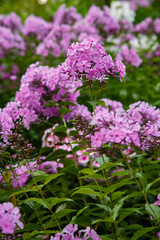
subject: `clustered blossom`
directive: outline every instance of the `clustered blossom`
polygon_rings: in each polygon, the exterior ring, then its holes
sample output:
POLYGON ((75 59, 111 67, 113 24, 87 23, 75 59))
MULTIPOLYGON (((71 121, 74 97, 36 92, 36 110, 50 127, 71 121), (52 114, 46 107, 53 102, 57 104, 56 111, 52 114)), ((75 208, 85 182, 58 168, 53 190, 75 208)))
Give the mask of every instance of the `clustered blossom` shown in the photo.
POLYGON ((13 12, 9 13, 11 14, 5 15, 0 14, 0 26, 4 26, 11 29, 12 30, 16 31, 19 30, 21 31, 22 29, 22 25, 20 17, 15 13, 13 12))
POLYGON ((97 30, 98 28, 99 33, 101 32, 103 38, 103 34, 104 36, 116 34, 119 32, 120 28, 119 24, 117 19, 112 17, 110 11, 109 7, 105 6, 104 7, 102 11, 98 6, 92 5, 87 14, 85 18, 86 22, 90 22, 97 30))
POLYGON ((74 7, 70 7, 67 9, 65 5, 66 4, 64 4, 60 6, 56 13, 54 17, 53 23, 54 25, 67 24, 72 25, 77 21, 81 20, 82 18, 81 14, 77 13, 77 9, 74 7))
POLYGON ((135 26, 135 32, 136 32, 144 34, 151 34, 153 33, 160 34, 160 18, 156 18, 154 21, 151 17, 147 17, 146 19, 136 25, 135 26))
MULTIPOLYGON (((86 133, 91 140, 91 147, 100 149, 104 144, 108 144, 113 147, 117 144, 123 146, 140 148, 144 151, 151 148, 154 148, 159 145, 160 141, 160 110, 155 108, 151 106, 147 103, 140 101, 130 105, 128 110, 126 112, 122 107, 121 103, 105 99, 101 100, 105 102, 106 107, 100 106, 102 105, 96 107, 90 121, 90 126, 93 126, 93 134, 86 133)), ((83 132, 79 134, 83 136, 83 132)))
POLYGON ((30 123, 38 121, 42 116, 46 116, 48 118, 54 116, 60 116, 59 111, 58 103, 64 103, 66 100, 75 104, 75 106, 70 105, 69 108, 74 111, 72 113, 68 113, 65 117, 68 121, 78 109, 85 114, 85 107, 80 107, 77 103, 77 98, 79 95, 79 91, 75 91, 78 87, 82 86, 82 77, 85 76, 87 80, 92 80, 98 79, 100 82, 112 75, 116 77, 120 77, 120 81, 125 75, 125 67, 121 60, 117 59, 113 61, 110 55, 107 55, 104 48, 98 43, 96 39, 89 38, 80 43, 73 43, 69 49, 66 61, 56 68, 50 68, 47 66, 38 66, 38 63, 31 65, 21 79, 20 89, 16 94, 15 101, 8 103, 6 107, 0 112, 0 123, 2 127, 1 133, 6 142, 6 136, 11 133, 11 129, 13 129, 15 121, 21 118, 24 126, 29 130, 30 123), (52 100, 57 103, 52 107, 47 107, 46 104, 48 100, 52 100), (8 118, 7 122, 3 124, 4 119, 8 118))
POLYGON ((70 224, 68 225, 63 229, 61 233, 57 233, 53 238, 53 236, 49 239, 52 240, 70 240, 68 239, 77 240, 85 240, 89 239, 96 240, 101 240, 95 230, 94 230, 89 227, 85 228, 87 229, 82 230, 78 231, 78 227, 78 225, 76 224, 74 225, 70 224), (77 234, 77 230, 78 232, 77 234))
POLYGON ((74 43, 69 47, 65 64, 68 69, 72 69, 72 72, 73 70, 76 77, 76 78, 80 78, 84 77, 88 80, 93 80, 97 79, 101 82, 103 81, 111 75, 116 76, 117 73, 120 77, 120 81, 125 75, 125 67, 119 58, 114 62, 111 56, 106 54, 105 50, 101 45, 96 39, 89 38, 82 41, 84 42, 78 43, 74 43))
MULTIPOLYGON (((150 4, 154 1, 152 0, 131 0, 130 2, 129 0, 130 6, 130 8, 135 11, 135 9, 136 11, 138 7, 146 7, 150 6, 150 4)), ((122 2, 125 0, 121 0, 122 2)))
POLYGON ((9 28, 2 26, 0 26, 0 58, 4 58, 8 54, 16 55, 18 51, 19 53, 19 55, 24 55, 25 51, 25 43, 23 39, 19 34, 18 32, 14 32, 9 28))
POLYGON ((47 22, 43 19, 41 17, 37 17, 33 15, 30 15, 25 21, 23 29, 23 32, 24 36, 36 36, 39 41, 44 39, 47 35, 51 29, 52 25, 52 24, 47 22))
POLYGON ((8 202, 3 202, 5 203, 0 204, 0 230, 5 234, 13 234, 16 227, 17 226, 21 228, 23 228, 23 223, 20 221, 19 220, 21 216, 20 212, 18 207, 14 207, 12 203, 8 202))
MULTIPOLYGON (((77 11, 74 7, 66 8, 64 3, 58 10, 53 18, 53 21, 48 22, 41 18, 33 15, 28 16, 23 26, 20 17, 13 13, 6 15, 0 15, 0 58, 5 59, 8 55, 9 57, 16 56, 22 56, 30 50, 35 54, 43 56, 43 60, 50 55, 57 57, 63 54, 66 55, 68 47, 75 41, 82 41, 89 37, 96 38, 99 42, 104 43, 108 41, 110 37, 115 37, 119 34, 119 39, 121 43, 127 42, 130 43, 133 39, 137 37, 137 33, 147 34, 160 34, 160 18, 156 18, 153 22, 153 18, 147 18, 140 23, 134 26, 125 19, 119 20, 111 16, 111 9, 106 6, 101 9, 93 4, 84 18, 77 11)), ((132 0, 130 4, 137 6, 139 5, 144 6, 148 6, 150 0, 140 0, 142 1, 132 0)), ((5 79, 6 75, 0 65, 0 76, 5 79)), ((16 73, 11 75, 12 76, 6 79, 16 80, 17 78, 16 73)))
POLYGON ((138 55, 136 51, 132 48, 130 48, 126 45, 124 45, 123 47, 122 45, 121 52, 118 53, 117 57, 123 61, 133 66, 138 67, 139 67, 142 62, 142 60, 138 55))
POLYGON ((20 71, 19 67, 15 64, 13 64, 11 65, 9 70, 7 70, 7 68, 5 64, 1 64, 0 67, 0 77, 3 79, 9 79, 13 81, 17 80, 17 75, 20 71))

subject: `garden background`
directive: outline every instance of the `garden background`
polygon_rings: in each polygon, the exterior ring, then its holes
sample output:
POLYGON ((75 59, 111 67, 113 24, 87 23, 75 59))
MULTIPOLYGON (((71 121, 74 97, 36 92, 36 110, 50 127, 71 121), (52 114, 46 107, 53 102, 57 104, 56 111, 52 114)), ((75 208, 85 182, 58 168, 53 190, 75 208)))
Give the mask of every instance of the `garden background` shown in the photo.
POLYGON ((159 185, 160 177, 159 170, 160 152, 159 148, 160 138, 160 43, 160 0, 133 0, 129 1, 93 0, 84 1, 76 0, 71 1, 13 0, 1 0, 0 6, 0 140, 0 239, 56 239, 84 239, 103 240, 117 239, 146 240, 160 238, 160 190, 159 185))

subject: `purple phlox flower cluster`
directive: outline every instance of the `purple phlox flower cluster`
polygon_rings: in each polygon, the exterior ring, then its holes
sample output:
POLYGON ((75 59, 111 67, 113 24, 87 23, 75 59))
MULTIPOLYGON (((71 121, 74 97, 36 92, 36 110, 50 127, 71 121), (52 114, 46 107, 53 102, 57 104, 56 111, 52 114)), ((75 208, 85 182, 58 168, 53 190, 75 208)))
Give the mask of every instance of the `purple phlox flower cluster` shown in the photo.
POLYGON ((14 207, 12 203, 8 202, 3 202, 5 203, 0 204, 0 230, 5 234, 13 234, 16 226, 17 225, 21 228, 23 228, 23 223, 20 221, 19 220, 21 216, 20 212, 18 207, 14 207))
POLYGON ((129 110, 125 111, 120 105, 115 109, 101 106, 97 106, 93 114, 91 123, 90 124, 95 127, 96 124, 97 128, 94 132, 94 135, 91 135, 91 143, 92 147, 97 148, 101 147, 103 144, 107 143, 111 146, 113 144, 119 144, 127 146, 135 146, 140 148, 144 151, 145 150, 159 145, 160 141, 160 110, 155 108, 151 106, 147 103, 138 101, 140 102, 130 105, 129 110))
POLYGON ((32 64, 27 70, 26 74, 22 78, 21 82, 20 91, 16 95, 15 101, 20 101, 23 108, 25 107, 30 109, 34 111, 38 116, 42 115, 49 116, 57 116, 59 115, 58 111, 58 107, 54 106, 50 108, 45 107, 46 99, 51 100, 51 99, 57 102, 61 102, 66 100, 76 103, 77 97, 79 96, 79 92, 74 93, 77 87, 82 86, 80 81, 75 82, 71 81, 69 76, 60 65, 57 69, 56 69, 45 66, 37 66, 37 64, 32 64), (59 91, 55 93, 55 90, 59 91))
POLYGON ((155 107, 151 106, 147 103, 139 101, 133 104, 131 104, 127 113, 129 117, 129 121, 131 121, 140 125, 139 134, 138 132, 141 143, 141 146, 142 150, 155 146, 159 146, 160 140, 160 109, 155 107))
POLYGON ((0 134, 1 134, 4 141, 5 142, 7 142, 7 136, 12 134, 12 131, 15 127, 15 122, 18 120, 20 120, 26 128, 29 129, 29 127, 30 123, 35 121, 37 117, 32 109, 26 108, 27 107, 22 107, 19 101, 15 102, 9 102, 6 107, 2 110, 0 110, 0 134))
POLYGON ((23 28, 23 32, 24 36, 36 36, 39 41, 44 39, 47 35, 51 29, 52 28, 52 24, 48 22, 46 22, 43 18, 32 15, 30 15, 30 17, 29 15, 25 21, 23 28))
POLYGON ((68 101, 76 104, 75 106, 70 106, 74 113, 68 113, 65 117, 67 120, 81 112, 83 116, 90 115, 85 106, 77 105, 77 97, 79 96, 79 91, 74 91, 82 85, 82 77, 86 77, 87 80, 93 80, 97 79, 101 82, 110 75, 116 76, 119 75, 120 79, 125 76, 125 66, 118 57, 114 62, 111 57, 105 53, 105 49, 94 39, 89 38, 80 43, 76 43, 72 44, 68 51, 68 55, 65 62, 57 68, 50 68, 47 66, 38 66, 39 63, 33 64, 27 69, 26 73, 22 76, 20 90, 16 93, 15 102, 8 103, 6 107, 1 111, 9 116, 10 126, 8 124, 8 130, 5 131, 4 135, 14 127, 14 122, 20 118, 22 118, 23 125, 29 130, 30 123, 38 120, 42 115, 48 117, 59 116, 58 106, 46 107, 45 104, 47 100, 52 100, 58 103, 59 102, 68 101))
POLYGON ((42 163, 39 165, 39 170, 43 171, 49 174, 57 173, 57 168, 60 167, 58 168, 63 168, 63 164, 55 161, 46 161, 42 163))
POLYGON ((121 49, 121 53, 120 51, 117 55, 117 59, 118 58, 127 63, 136 67, 139 67, 142 62, 142 59, 138 56, 137 52, 132 48, 130 48, 126 45, 123 45, 121 49))
POLYGON ((39 45, 37 46, 36 51, 36 52, 38 55, 47 56, 50 54, 56 57, 59 57, 62 53, 66 53, 69 46, 73 41, 74 40, 76 39, 75 34, 73 31, 72 26, 64 24, 58 25, 54 24, 56 25, 53 25, 52 29, 49 33, 39 45))
POLYGON ((85 240, 89 239, 96 240, 101 240, 95 230, 94 230, 89 227, 85 228, 87 229, 82 230, 78 231, 78 227, 78 225, 76 224, 74 225, 70 224, 68 225, 63 229, 61 233, 57 233, 53 238, 53 236, 49 239, 56 240, 85 240), (78 232, 77 234, 77 230, 78 232))
MULTIPOLYGON (((130 8, 135 11, 136 11, 138 7, 149 7, 150 5, 153 1, 154 0, 131 0, 130 2, 129 0, 130 6, 130 8)), ((120 0, 123 1, 125 0, 120 0)))
POLYGON ((19 67, 15 64, 12 64, 9 69, 8 71, 7 68, 5 64, 1 64, 0 67, 0 77, 3 79, 8 79, 14 82, 15 81, 17 80, 17 75, 20 71, 19 67))
POLYGON ((19 102, 21 101, 17 101, 15 102, 9 102, 5 108, 4 107, 3 112, 7 113, 12 119, 13 121, 14 122, 19 119, 22 118, 23 125, 24 125, 26 129, 29 129, 30 123, 35 121, 37 117, 34 111, 33 110, 26 107, 22 107, 21 103, 19 102))
POLYGON ((125 75, 125 67, 121 60, 117 59, 114 62, 111 56, 106 54, 105 50, 99 42, 95 39, 91 38, 86 38, 83 42, 79 43, 74 43, 69 47, 66 60, 65 63, 68 68, 73 70, 76 77, 76 79, 82 79, 82 77, 84 77, 88 80, 93 80, 97 79, 101 82, 103 81, 111 75, 116 76, 117 73, 120 77, 120 81, 125 75))
MULTIPOLYGON (((19 17, 14 13, 5 16, 0 14, 0 27, 3 29, 0 29, 1 41, 4 39, 2 48, 0 43, 0 57, 4 57, 6 53, 6 49, 9 53, 13 54, 13 49, 16 54, 24 55, 26 48, 33 46, 32 47, 35 53, 44 57, 48 56, 50 54, 56 57, 60 56, 62 54, 66 54, 68 46, 75 40, 81 41, 89 37, 95 38, 99 41, 102 42, 107 40, 109 36, 113 36, 121 32, 121 39, 129 41, 134 37, 134 26, 125 19, 121 19, 119 23, 115 17, 114 19, 111 15, 110 10, 106 5, 102 10, 98 7, 94 5, 91 6, 88 12, 84 18, 78 13, 74 7, 66 8, 64 3, 58 10, 54 17, 53 22, 48 22, 41 18, 31 15, 26 19, 24 25, 22 25, 19 17), (37 38, 38 42, 31 38, 32 36, 37 38), (22 38, 19 34, 17 30, 21 32, 22 38), (27 45, 29 38, 31 44, 27 45), (5 37, 7 34, 8 38, 5 37)), ((140 32, 146 34, 153 31, 158 34, 160 33, 159 26, 159 17, 154 21, 150 18, 148 18, 141 23, 136 25, 136 32, 140 32)))
POLYGON ((146 19, 136 25, 135 26, 135 32, 138 32, 144 34, 151 34, 153 33, 160 34, 160 18, 156 18, 154 21, 151 17, 147 17, 146 19))
POLYGON ((12 12, 10 14, 6 15, 0 15, 0 25, 3 26, 10 28, 12 30, 17 30, 21 31, 22 30, 22 26, 21 19, 16 13, 12 12))
POLYGON ((81 19, 82 19, 82 18, 81 14, 77 13, 77 9, 74 7, 70 7, 67 9, 65 4, 64 4, 60 6, 55 15, 54 18, 53 24, 55 25, 59 25, 64 24, 73 25, 73 24, 81 19))
MULTIPOLYGON (((30 176, 32 176, 27 172, 30 172, 30 168, 33 171, 37 170, 37 168, 40 169, 38 163, 37 165, 37 161, 33 161, 35 162, 30 162, 27 164, 22 165, 20 166, 17 164, 10 166, 13 168, 13 172, 12 173, 9 169, 9 166, 6 166, 7 171, 10 173, 12 185, 14 189, 19 188, 26 185, 27 181, 28 181, 30 176)), ((1 175, 0 182, 3 184, 5 184, 5 181, 1 175)))
POLYGON ((4 111, 1 108, 0 111, 0 134, 1 134, 4 141, 5 142, 7 142, 7 136, 11 134, 12 134, 12 130, 15 126, 13 122, 12 117, 4 111))
POLYGON ((99 36, 99 32, 98 30, 94 25, 87 21, 85 20, 87 19, 82 19, 78 21, 74 24, 73 29, 73 30, 76 35, 77 40, 80 42, 82 41, 86 38, 90 37, 98 39, 101 43, 102 40, 100 34, 99 36))
POLYGON ((160 34, 160 18, 156 18, 154 22, 154 29, 156 34, 160 34))
POLYGON ((17 54, 22 55, 24 55, 25 51, 25 43, 23 39, 19 34, 18 32, 14 32, 9 28, 2 26, 0 26, 0 58, 4 58, 7 54, 12 54, 10 53, 17 55, 17 54))
POLYGON ((85 20, 94 26, 99 30, 99 34, 102 31, 105 36, 107 35, 111 35, 116 34, 119 32, 120 28, 119 24, 117 19, 113 18, 110 13, 110 9, 106 6, 105 5, 102 11, 98 6, 92 5, 89 10, 85 18, 85 20))
POLYGON ((119 22, 121 31, 123 31, 127 33, 129 32, 133 32, 134 30, 134 26, 131 22, 126 19, 123 18, 122 20, 121 18, 119 22))
POLYGON ((13 187, 16 188, 20 188, 21 186, 25 186, 30 176, 31 175, 27 172, 31 172, 30 171, 31 168, 32 172, 36 170, 37 170, 37 162, 36 161, 32 162, 29 162, 28 164, 20 166, 19 168, 17 164, 13 166, 12 167, 16 168, 13 170, 16 176, 16 179, 13 174, 14 173, 11 173, 12 183, 13 187))
POLYGON ((67 9, 64 3, 58 10, 54 17, 54 20, 51 29, 41 43, 37 46, 36 51, 36 53, 45 57, 46 56, 50 54, 51 54, 56 57, 59 57, 62 53, 66 53, 69 46, 76 38, 76 33, 73 29, 72 25, 81 19, 82 17, 81 15, 77 13, 76 8, 72 7, 71 7, 67 9))

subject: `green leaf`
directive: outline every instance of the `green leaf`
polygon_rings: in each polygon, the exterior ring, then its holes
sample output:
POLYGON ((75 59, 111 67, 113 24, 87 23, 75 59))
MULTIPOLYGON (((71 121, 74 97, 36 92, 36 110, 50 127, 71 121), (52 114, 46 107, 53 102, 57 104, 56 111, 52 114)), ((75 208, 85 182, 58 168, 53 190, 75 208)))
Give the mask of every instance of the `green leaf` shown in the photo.
POLYGON ((52 131, 53 133, 60 132, 66 132, 67 131, 67 127, 63 126, 59 126, 55 127, 52 131))
POLYGON ((157 227, 146 227, 148 228, 144 228, 140 230, 139 230, 135 233, 134 234, 132 238, 130 239, 132 240, 136 240, 142 236, 143 236, 148 232, 153 230, 157 227))
POLYGON ((50 161, 57 160, 59 158, 65 157, 67 155, 71 153, 67 151, 62 149, 58 149, 56 150, 51 153, 46 157, 46 161, 50 161))
POLYGON ((49 205, 47 204, 47 200, 45 201, 44 199, 36 198, 32 198, 34 197, 30 198, 29 198, 24 201, 33 201, 41 205, 45 208, 49 209, 49 205))
POLYGON ((105 196, 109 194, 110 192, 114 192, 117 188, 119 188, 128 184, 132 184, 135 182, 131 180, 133 179, 122 179, 124 180, 119 180, 121 181, 117 183, 112 185, 106 189, 105 194, 105 196))
POLYGON ((102 164, 98 169, 99 170, 105 169, 109 169, 113 167, 120 166, 124 166, 123 163, 116 163, 106 162, 102 164))
POLYGON ((65 107, 61 107, 59 110, 59 113, 62 115, 64 115, 72 111, 72 110, 69 109, 65 107))
POLYGON ((37 186, 31 186, 30 188, 30 186, 26 188, 22 189, 24 190, 17 191, 11 194, 10 196, 13 196, 25 193, 30 192, 36 192, 40 190, 43 186, 44 185, 39 185, 37 186))
POLYGON ((146 190, 147 192, 156 182, 160 181, 160 178, 155 179, 152 183, 151 183, 147 185, 146 190))
POLYGON ((92 175, 85 175, 79 178, 82 179, 99 179, 100 181, 100 179, 105 181, 106 179, 106 178, 99 174, 96 174, 92 175))
POLYGON ((142 173, 136 173, 136 177, 139 178, 140 181, 142 185, 144 192, 146 192, 147 182, 147 180, 145 174, 141 172, 142 173))
POLYGON ((143 228, 143 226, 138 224, 133 224, 131 225, 130 225, 124 228, 125 230, 134 229, 139 229, 143 228))
POLYGON ((32 172, 32 175, 35 176, 42 176, 45 177, 43 176, 47 177, 49 175, 43 171, 35 170, 36 171, 32 172))
POLYGON ((90 188, 88 188, 80 187, 78 190, 73 193, 72 193, 71 197, 72 196, 76 194, 80 194, 91 195, 99 196, 99 194, 90 188))
POLYGON ((60 106, 69 106, 70 105, 75 106, 76 104, 72 102, 68 101, 63 101, 65 102, 62 101, 57 104, 60 106))
POLYGON ((83 209, 81 209, 77 212, 77 216, 78 216, 85 210, 90 206, 88 206, 84 207, 83 209))
POLYGON ((106 105, 104 101, 102 100, 100 100, 100 102, 99 100, 97 104, 102 106, 105 107, 106 107, 106 105))
POLYGON ((156 218, 160 219, 160 207, 158 205, 152 204, 149 205, 147 202, 145 205, 145 208, 147 212, 150 216, 152 216, 153 219, 156 220, 156 218))
POLYGON ((81 173, 93 175, 98 171, 96 170, 94 170, 90 168, 85 168, 79 171, 79 173, 81 173))
POLYGON ((109 162, 110 157, 109 159, 108 157, 104 155, 104 156, 99 157, 95 159, 100 165, 100 167, 103 163, 108 162, 109 162))
POLYGON ((119 211, 124 203, 124 202, 126 198, 121 199, 114 207, 113 210, 113 215, 112 216, 114 221, 117 217, 118 215, 118 213, 119 211))
POLYGON ((61 210, 55 213, 55 217, 57 218, 61 218, 65 216, 70 213, 77 211, 73 209, 64 209, 62 210, 61 210))
POLYGON ((117 176, 120 176, 131 175, 131 171, 129 170, 115 170, 117 171, 113 172, 110 178, 117 176))
POLYGON ((80 150, 80 148, 77 144, 77 146, 74 146, 73 150, 72 148, 73 153, 74 153, 80 150))
POLYGON ((18 233, 34 230, 42 230, 42 227, 38 225, 33 223, 28 223, 30 224, 24 224, 24 228, 17 231, 15 232, 18 233))
POLYGON ((56 101, 52 100, 50 100, 46 101, 47 102, 43 105, 46 107, 58 106, 56 105, 58 105, 56 101))
POLYGON ((56 173, 58 174, 54 173, 56 174, 50 174, 46 179, 44 183, 44 185, 48 184, 48 183, 54 179, 55 179, 60 176, 64 175, 66 173, 56 173))
POLYGON ((94 108, 95 108, 97 104, 97 101, 86 101, 94 108))
POLYGON ((69 202, 74 200, 68 198, 62 197, 64 198, 54 198, 52 197, 48 199, 48 202, 50 202, 49 205, 50 210, 51 208, 59 203, 69 201, 69 202))
POLYGON ((120 222, 125 218, 134 213, 140 214, 143 215, 142 212, 141 213, 138 209, 134 208, 127 208, 123 209, 120 209, 120 215, 118 223, 119 222, 120 222))

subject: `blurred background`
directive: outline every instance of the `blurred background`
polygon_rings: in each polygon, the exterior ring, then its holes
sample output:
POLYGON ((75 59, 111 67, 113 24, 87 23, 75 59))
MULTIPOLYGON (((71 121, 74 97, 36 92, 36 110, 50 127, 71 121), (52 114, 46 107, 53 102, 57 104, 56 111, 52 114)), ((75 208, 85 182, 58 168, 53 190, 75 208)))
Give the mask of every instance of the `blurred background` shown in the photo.
MULTIPOLYGON (((97 5, 98 6, 103 7, 103 5, 107 5, 110 6, 111 2, 119 2, 116 0, 64 0, 28 0, 30 1, 24 0, 0 0, 0 14, 7 14, 11 12, 16 12, 22 19, 22 21, 24 21, 28 15, 32 14, 43 17, 46 20, 51 20, 54 14, 60 6, 61 5, 65 3, 67 7, 73 6, 77 8, 78 12, 79 12, 84 16, 88 11, 89 7, 93 4, 97 5)), ((160 0, 154 0, 150 7, 148 8, 138 8, 137 12, 136 13, 136 17, 135 22, 139 22, 141 21, 148 16, 154 17, 152 18, 160 17, 160 0)))

